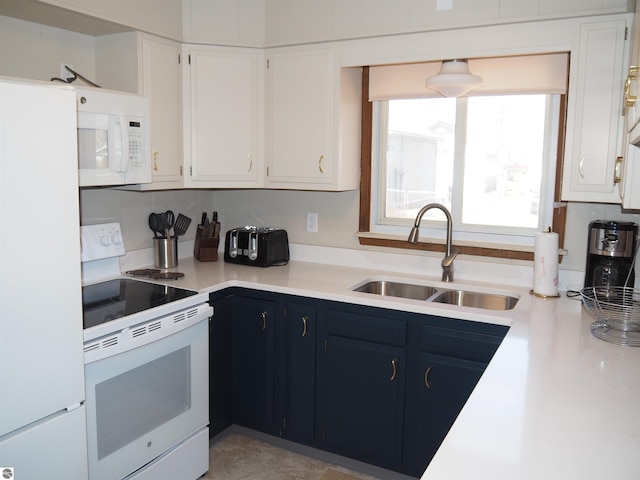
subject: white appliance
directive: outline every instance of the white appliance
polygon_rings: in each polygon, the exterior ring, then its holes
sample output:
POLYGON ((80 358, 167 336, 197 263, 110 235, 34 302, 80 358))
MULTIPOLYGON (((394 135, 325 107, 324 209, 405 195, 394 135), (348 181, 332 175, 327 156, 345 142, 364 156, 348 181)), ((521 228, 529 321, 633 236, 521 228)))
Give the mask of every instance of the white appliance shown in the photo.
POLYGON ((125 254, 119 223, 81 226, 83 273, 84 348, 89 470, 89 480, 135 479, 140 480, 194 480, 208 471, 209 445, 208 319, 214 314, 207 295, 166 284, 160 284, 120 275, 118 256, 125 254))
POLYGON ((68 87, 27 83, 0 77, 0 208, 3 218, 0 234, 0 470, 8 469, 5 478, 27 479, 50 478, 62 475, 67 479, 87 479, 87 458, 83 344, 75 92, 68 87))
POLYGON ((100 186, 148 183, 152 182, 152 172, 150 146, 149 113, 149 99, 132 94, 105 90, 93 87, 75 87, 77 97, 78 123, 78 156, 79 182, 80 186, 100 186))

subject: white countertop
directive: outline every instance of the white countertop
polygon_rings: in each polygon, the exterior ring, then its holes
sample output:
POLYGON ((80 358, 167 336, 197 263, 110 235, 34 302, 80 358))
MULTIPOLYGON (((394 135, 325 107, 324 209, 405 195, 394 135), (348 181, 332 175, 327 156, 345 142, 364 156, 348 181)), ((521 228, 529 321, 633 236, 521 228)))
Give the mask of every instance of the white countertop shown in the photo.
POLYGON ((186 276, 170 285, 207 292, 237 286, 303 296, 507 325, 511 328, 445 440, 423 476, 423 480, 466 479, 517 480, 530 479, 640 479, 640 348, 616 346, 591 336, 589 326, 594 320, 582 307, 579 301, 565 297, 544 299, 532 296, 526 288, 474 282, 457 282, 453 284, 476 290, 495 290, 520 294, 520 300, 512 311, 496 312, 351 292, 350 287, 370 277, 393 279, 397 278, 450 287, 435 277, 419 276, 293 261, 288 266, 261 268, 226 264, 222 261, 201 263, 191 258, 181 258, 177 269, 186 276))

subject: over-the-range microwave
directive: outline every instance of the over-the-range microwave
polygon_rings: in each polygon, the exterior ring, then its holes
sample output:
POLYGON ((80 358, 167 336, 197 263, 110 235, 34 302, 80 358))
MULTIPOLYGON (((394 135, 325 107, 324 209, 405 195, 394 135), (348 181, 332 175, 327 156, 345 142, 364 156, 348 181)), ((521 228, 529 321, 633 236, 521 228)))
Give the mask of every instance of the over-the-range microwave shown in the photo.
POLYGON ((152 182, 149 119, 149 102, 147 98, 128 93, 118 92, 92 87, 75 87, 77 107, 79 186, 109 186, 146 183, 152 182))

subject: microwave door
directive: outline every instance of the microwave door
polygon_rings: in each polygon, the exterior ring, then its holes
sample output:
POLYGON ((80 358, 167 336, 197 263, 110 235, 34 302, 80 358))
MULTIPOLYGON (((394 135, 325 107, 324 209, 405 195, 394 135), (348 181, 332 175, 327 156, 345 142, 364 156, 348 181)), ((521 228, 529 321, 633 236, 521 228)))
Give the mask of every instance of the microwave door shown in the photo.
POLYGON ((89 112, 78 112, 78 152, 79 182, 80 186, 98 186, 120 184, 124 183, 123 160, 127 158, 123 149, 123 140, 122 123, 119 116, 89 112))

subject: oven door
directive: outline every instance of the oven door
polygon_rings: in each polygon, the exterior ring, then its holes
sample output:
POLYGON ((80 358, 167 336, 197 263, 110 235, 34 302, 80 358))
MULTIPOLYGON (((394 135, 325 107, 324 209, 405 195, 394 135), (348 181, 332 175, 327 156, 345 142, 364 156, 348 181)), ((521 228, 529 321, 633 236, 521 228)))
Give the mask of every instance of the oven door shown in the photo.
POLYGON ((148 344, 86 365, 85 369, 89 468, 90 480, 110 480, 122 478, 143 466, 208 424, 208 322, 204 320, 188 328, 148 344))

